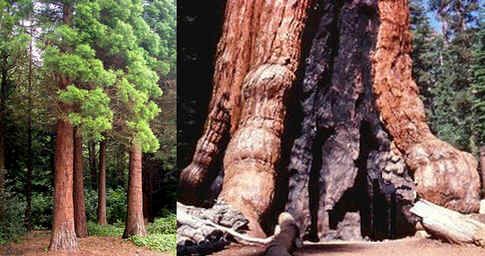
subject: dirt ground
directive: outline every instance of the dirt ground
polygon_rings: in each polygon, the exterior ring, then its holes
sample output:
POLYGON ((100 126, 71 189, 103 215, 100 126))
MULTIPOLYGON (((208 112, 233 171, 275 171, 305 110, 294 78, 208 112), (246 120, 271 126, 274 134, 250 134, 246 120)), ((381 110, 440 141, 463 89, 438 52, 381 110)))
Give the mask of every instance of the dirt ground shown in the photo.
MULTIPOLYGON (((356 255, 363 256, 452 256, 485 256, 485 249, 474 246, 467 246, 453 245, 435 240, 423 238, 407 238, 397 240, 378 242, 340 242, 330 243, 323 245, 306 245, 294 253, 295 256, 311 255, 334 256, 356 255)), ((213 255, 222 256, 230 256, 235 255, 242 256, 259 255, 263 251, 262 247, 247 247, 234 246, 213 255)))
POLYGON ((26 256, 168 256, 172 254, 168 253, 164 253, 156 252, 143 248, 138 247, 129 241, 126 241, 120 238, 110 237, 90 237, 79 239, 80 251, 76 253, 51 253, 47 252, 50 236, 50 232, 46 231, 35 231, 27 235, 18 243, 11 243, 0 247, 0 256, 15 256, 19 255, 26 256))

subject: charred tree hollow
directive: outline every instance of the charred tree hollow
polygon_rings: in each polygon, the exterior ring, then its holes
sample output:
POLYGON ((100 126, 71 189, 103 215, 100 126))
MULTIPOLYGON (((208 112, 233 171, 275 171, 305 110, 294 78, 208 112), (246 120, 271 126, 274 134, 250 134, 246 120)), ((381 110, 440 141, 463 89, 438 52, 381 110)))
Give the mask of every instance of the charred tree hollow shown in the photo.
POLYGON ((285 210, 293 216, 302 236, 312 240, 341 239, 347 240, 369 238, 375 240, 401 237, 413 233, 416 220, 409 210, 417 195, 436 203, 465 213, 477 210, 479 182, 476 162, 469 154, 456 149, 432 135, 425 121, 425 115, 416 85, 411 76, 409 13, 407 0, 285 1, 234 1, 227 2, 222 35, 218 45, 212 99, 203 135, 198 142, 192 163, 181 174, 181 193, 185 203, 198 204, 200 200, 189 196, 207 194, 192 191, 207 191, 215 177, 222 177, 211 185, 221 187, 219 197, 239 210, 248 218, 250 233, 264 236, 264 223, 274 223, 275 215, 276 186, 280 177, 288 187, 285 210), (290 122, 299 123, 288 151, 283 153, 284 133, 290 122), (300 102, 297 109, 288 109, 290 96, 296 96, 300 102), (448 186, 453 176, 461 180, 452 184, 467 184, 467 189, 452 185, 448 186), (316 20, 314 29, 308 28, 307 20, 316 20), (304 28, 309 31, 309 40, 303 39, 304 28), (217 164, 217 159, 222 156, 223 164, 217 164))

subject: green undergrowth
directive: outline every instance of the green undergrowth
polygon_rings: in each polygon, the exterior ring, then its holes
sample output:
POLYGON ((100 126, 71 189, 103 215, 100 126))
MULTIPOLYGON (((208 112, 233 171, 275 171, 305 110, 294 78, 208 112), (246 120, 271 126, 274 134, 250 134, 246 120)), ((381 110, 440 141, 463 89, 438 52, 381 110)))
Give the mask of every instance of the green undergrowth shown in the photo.
MULTIPOLYGON (((145 247, 155 251, 166 252, 175 252, 176 246, 176 215, 172 213, 163 217, 157 218, 154 222, 147 225, 147 236, 133 236, 128 239, 139 247, 145 247)), ((88 222, 88 233, 92 236, 99 236, 122 237, 124 229, 124 224, 120 222, 110 225, 100 225, 93 222, 88 222)))
POLYGON ((117 223, 113 225, 100 225, 96 223, 92 222, 88 222, 88 232, 90 236, 99 236, 103 237, 107 236, 112 237, 121 237, 123 234, 124 229, 124 225, 120 223, 117 223))
POLYGON ((176 243, 176 234, 149 234, 146 236, 133 236, 128 239, 133 242, 137 246, 142 247, 146 247, 152 250, 163 252, 171 251, 174 252, 176 243))

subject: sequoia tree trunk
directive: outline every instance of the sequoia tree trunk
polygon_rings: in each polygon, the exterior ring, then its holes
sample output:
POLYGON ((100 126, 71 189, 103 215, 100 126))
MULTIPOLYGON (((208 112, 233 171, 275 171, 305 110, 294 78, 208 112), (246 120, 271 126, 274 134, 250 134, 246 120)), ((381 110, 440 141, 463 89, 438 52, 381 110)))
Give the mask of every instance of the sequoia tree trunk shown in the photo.
POLYGON ((425 113, 423 104, 418 95, 418 89, 412 77, 411 42, 411 34, 409 30, 409 15, 408 4, 406 0, 380 0, 378 4, 380 23, 376 48, 373 58, 373 91, 376 97, 376 105, 385 126, 393 138, 395 144, 403 154, 406 162, 415 178, 417 192, 425 199, 448 208, 465 213, 474 212, 479 209, 479 198, 480 180, 477 170, 477 162, 471 154, 457 150, 447 143, 440 140, 433 135, 425 121, 425 113))
POLYGON ((97 179, 96 171, 97 167, 96 162, 96 145, 94 141, 90 141, 88 144, 89 165, 90 175, 90 181, 92 188, 95 188, 96 187, 97 179))
POLYGON ((107 225, 106 206, 106 140, 100 141, 99 158, 98 183, 98 199, 97 218, 98 224, 103 225, 107 225))
POLYGON ((73 165, 74 147, 73 138, 74 134, 72 124, 68 121, 60 118, 57 123, 55 170, 55 176, 54 211, 51 240, 49 246, 49 250, 54 251, 62 250, 69 251, 77 250, 78 244, 75 230, 74 217, 73 194, 73 165))
POLYGON ((288 200, 285 209, 293 215, 302 235, 317 239, 338 238, 345 239, 346 235, 333 232, 342 221, 353 221, 358 238, 368 236, 374 239, 396 238, 412 232, 416 219, 408 212, 418 193, 424 199, 461 212, 472 212, 478 209, 479 180, 476 160, 469 154, 458 150, 434 137, 426 123, 423 105, 418 95, 418 89, 411 76, 409 13, 407 0, 283 1, 247 1, 229 0, 226 5, 225 20, 216 56, 213 93, 203 134, 197 144, 192 163, 181 172, 179 200, 185 203, 200 205, 208 194, 209 187, 217 175, 224 178, 219 197, 242 212, 249 221, 250 235, 264 236, 262 225, 275 220, 269 220, 275 199, 276 181, 286 173, 278 164, 288 161, 288 200), (301 124, 296 131, 296 138, 288 155, 282 151, 282 144, 293 142, 282 136, 284 130, 290 126, 289 122, 301 124), (299 97, 301 110, 288 109, 288 97, 299 97), (301 66, 302 78, 296 75, 297 66, 301 66), (301 114, 295 114, 286 119, 286 110, 301 114), (215 165, 223 154, 223 167, 215 165), (301 37, 305 26, 309 39, 301 37), (294 83, 301 85, 290 91, 294 83))
POLYGON ((88 236, 87 228, 86 219, 86 214, 84 194, 84 189, 83 172, 84 168, 83 163, 83 153, 82 138, 81 131, 77 127, 74 131, 74 181, 73 179, 74 185, 73 197, 74 207, 74 212, 75 228, 77 236, 81 238, 88 236))
POLYGON ((209 168, 222 150, 225 136, 231 136, 223 158, 224 178, 220 198, 237 208, 249 219, 250 233, 256 236, 265 236, 261 223, 266 215, 270 213, 275 195, 275 186, 278 172, 276 168, 280 159, 281 149, 280 145, 286 115, 285 100, 296 79, 296 72, 301 52, 301 41, 310 1, 306 0, 260 1, 256 0, 248 1, 233 0, 226 4, 225 20, 222 35, 218 45, 214 78, 214 89, 205 131, 197 146, 192 163, 181 173, 181 182, 182 200, 191 203, 198 203, 201 199, 192 197, 204 195, 211 181, 217 174, 209 173, 209 168))
POLYGON ((127 238, 131 236, 138 235, 145 236, 146 232, 144 224, 143 211, 143 202, 142 179, 142 153, 140 145, 133 143, 130 150, 130 165, 129 170, 128 193, 127 215, 126 224, 123 236, 123 238, 127 238))
POLYGON ((485 198, 485 146, 482 145, 480 148, 480 153, 479 151, 480 157, 480 168, 481 182, 482 187, 481 188, 482 194, 482 198, 485 198))
MULTIPOLYGON (((52 232, 49 248, 50 251, 76 251, 78 248, 78 241, 76 236, 74 220, 73 192, 74 142, 74 128, 65 115, 71 110, 71 106, 65 104, 61 102, 59 104, 60 113, 57 121, 56 132, 55 165, 54 192, 54 206, 52 232)), ((69 25, 72 23, 72 17, 73 7, 68 4, 63 4, 63 23, 69 25)), ((65 89, 70 83, 69 79, 62 77, 58 77, 59 89, 65 89)))

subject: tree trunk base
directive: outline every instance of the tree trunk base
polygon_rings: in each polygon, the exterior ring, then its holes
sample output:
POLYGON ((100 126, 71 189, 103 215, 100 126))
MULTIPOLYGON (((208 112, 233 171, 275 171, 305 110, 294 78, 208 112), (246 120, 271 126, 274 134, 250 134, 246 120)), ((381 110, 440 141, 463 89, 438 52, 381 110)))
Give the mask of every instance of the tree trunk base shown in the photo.
POLYGON ((78 249, 78 242, 77 237, 75 231, 71 230, 67 228, 68 224, 61 225, 57 230, 53 230, 53 231, 49 247, 49 251, 66 251, 70 252, 79 250, 78 249))
MULTIPOLYGON (((125 228, 122 238, 126 239, 132 236, 146 236, 147 233, 145 228, 144 224, 140 225, 141 224, 131 224, 129 228, 125 228)), ((144 223, 142 219, 140 223, 144 223)))

